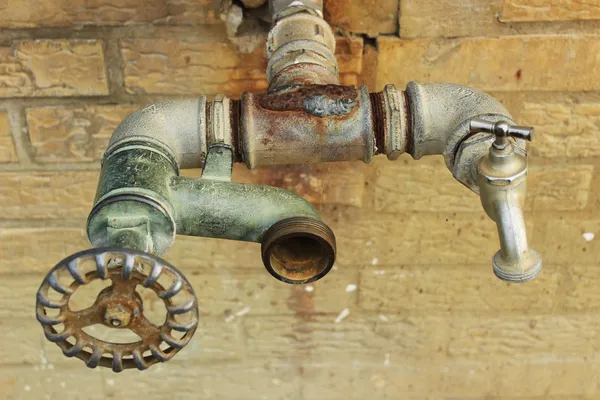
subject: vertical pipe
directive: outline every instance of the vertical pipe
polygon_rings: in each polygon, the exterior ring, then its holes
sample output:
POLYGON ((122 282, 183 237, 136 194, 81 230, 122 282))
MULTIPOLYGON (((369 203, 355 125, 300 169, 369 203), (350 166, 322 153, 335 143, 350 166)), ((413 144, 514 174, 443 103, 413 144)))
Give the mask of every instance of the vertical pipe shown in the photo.
POLYGON ((308 85, 315 84, 324 85, 328 84, 339 85, 339 68, 335 53, 335 37, 330 26, 323 18, 323 3, 319 0, 271 0, 270 4, 273 24, 267 39, 267 54, 269 61, 267 68, 267 77, 270 91, 282 90, 300 85, 308 85))
POLYGON ((323 0, 270 0, 269 3, 271 15, 274 17, 293 3, 322 12, 323 10, 323 0))

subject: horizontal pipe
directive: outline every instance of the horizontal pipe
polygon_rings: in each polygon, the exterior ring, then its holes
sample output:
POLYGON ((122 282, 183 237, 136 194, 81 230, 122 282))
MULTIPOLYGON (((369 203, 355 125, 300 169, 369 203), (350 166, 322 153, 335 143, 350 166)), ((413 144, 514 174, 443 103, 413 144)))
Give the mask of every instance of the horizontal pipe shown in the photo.
POLYGON ((282 93, 266 94, 244 94, 241 101, 241 113, 239 146, 244 162, 251 169, 264 165, 291 164, 360 160, 369 163, 374 155, 374 134, 372 108, 368 90, 364 86, 357 90, 352 87, 329 85, 312 85, 282 93))
POLYGON ((308 217, 321 221, 320 216, 312 206, 303 198, 283 189, 267 186, 216 181, 178 176, 172 178, 170 183, 171 193, 171 202, 174 208, 177 234, 255 242, 259 242, 266 231, 278 221, 294 217, 308 217))

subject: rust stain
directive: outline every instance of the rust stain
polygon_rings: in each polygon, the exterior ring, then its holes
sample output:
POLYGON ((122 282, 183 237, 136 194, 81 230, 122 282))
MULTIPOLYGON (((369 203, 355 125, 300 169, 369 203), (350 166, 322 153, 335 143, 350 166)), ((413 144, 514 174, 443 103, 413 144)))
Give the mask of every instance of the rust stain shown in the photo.
POLYGON ((309 97, 316 95, 322 95, 332 100, 354 100, 358 97, 356 87, 336 85, 306 85, 283 92, 277 93, 267 93, 258 97, 260 106, 266 109, 276 111, 304 111, 304 100, 309 97))
MULTIPOLYGON (((296 317, 304 321, 312 321, 315 314, 314 292, 307 292, 304 285, 292 285, 291 288, 291 292, 288 301, 288 305, 295 313, 296 317)), ((313 330, 310 325, 299 328, 299 331, 306 333, 311 333, 313 330)))
POLYGON ((344 1, 327 1, 324 5, 324 16, 327 21, 335 21, 335 25, 340 28, 346 30, 350 30, 352 22, 351 18, 347 12, 348 4, 344 1))
POLYGON ((259 178, 259 183, 265 185, 279 187, 293 192, 303 197, 308 201, 312 203, 321 203, 325 200, 326 196, 324 192, 323 181, 319 177, 315 176, 316 171, 316 167, 305 164, 299 164, 295 165, 290 165, 276 166, 260 169, 259 178))
POLYGON ((288 305, 295 313, 296 320, 295 320, 292 328, 292 332, 296 340, 295 344, 296 350, 290 353, 294 360, 298 365, 300 374, 304 373, 301 366, 311 359, 311 351, 316 347, 313 343, 313 337, 315 317, 314 291, 309 293, 305 289, 305 285, 293 285, 291 289, 290 297, 288 299, 288 305))

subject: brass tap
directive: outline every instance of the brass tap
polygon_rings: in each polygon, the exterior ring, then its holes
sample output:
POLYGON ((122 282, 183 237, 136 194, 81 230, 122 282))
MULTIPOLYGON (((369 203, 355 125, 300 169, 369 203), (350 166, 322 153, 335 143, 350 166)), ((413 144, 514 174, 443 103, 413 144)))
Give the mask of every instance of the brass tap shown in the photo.
POLYGON ((499 121, 494 123, 478 119, 471 119, 470 124, 471 133, 485 132, 495 134, 496 139, 490 148, 488 155, 484 156, 479 160, 477 168, 477 179, 480 190, 481 202, 486 213, 497 225, 501 248, 494 256, 492 260, 494 273, 502 280, 510 282, 526 282, 532 280, 541 272, 542 262, 539 253, 528 247, 526 228, 523 213, 523 206, 526 193, 527 159, 520 149, 516 148, 510 138, 518 138, 530 141, 533 137, 534 128, 516 126, 504 121, 499 121))

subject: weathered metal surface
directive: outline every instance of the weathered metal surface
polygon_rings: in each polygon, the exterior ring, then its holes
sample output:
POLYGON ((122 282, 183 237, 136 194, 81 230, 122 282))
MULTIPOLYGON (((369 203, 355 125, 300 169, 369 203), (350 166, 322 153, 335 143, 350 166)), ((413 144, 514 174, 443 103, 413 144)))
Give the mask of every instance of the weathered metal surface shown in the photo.
POLYGON ((208 166, 210 172, 199 179, 175 176, 170 179, 171 203, 174 208, 178 234, 257 242, 261 241, 264 234, 269 228, 279 221, 294 217, 305 217, 318 221, 322 220, 312 205, 299 196, 283 189, 266 186, 230 182, 231 176, 231 150, 222 146, 212 146, 209 151, 209 161, 219 163, 219 167, 208 166))
POLYGON ((396 160, 402 154, 409 149, 412 142, 409 132, 409 114, 407 111, 407 104, 405 96, 397 91, 394 85, 386 85, 383 92, 383 99, 385 110, 385 152, 389 160, 396 160))
POLYGON ((144 253, 125 249, 95 248, 72 255, 59 263, 48 273, 37 293, 36 315, 48 340, 57 344, 67 357, 76 357, 83 360, 90 369, 99 366, 110 368, 117 372, 133 368, 144 370, 157 363, 169 361, 184 347, 188 344, 197 327, 199 315, 197 301, 192 287, 184 275, 163 260, 144 253), (70 298, 79 288, 99 279, 111 281, 111 285, 100 292, 92 306, 79 311, 72 311, 69 305, 70 298), (166 308, 165 323, 157 325, 148 320, 144 314, 143 300, 136 291, 136 286, 142 286, 155 292, 164 302, 166 308), (130 329, 142 339, 131 343, 115 343, 93 337, 82 329, 96 324, 101 324, 113 329, 130 329), (173 284, 166 288, 157 281, 166 275, 173 284), (173 332, 181 332, 184 334, 174 336, 173 332), (95 268, 89 271, 90 262, 95 268))
POLYGON ((384 109, 383 92, 376 92, 374 93, 369 93, 372 112, 372 120, 375 144, 375 154, 377 155, 386 153, 386 128, 385 123, 387 115, 384 109))
MULTIPOLYGON (((413 158, 418 159, 426 155, 442 154, 448 167, 455 178, 478 194, 478 187, 474 172, 477 160, 485 155, 489 147, 481 146, 468 146, 468 152, 460 150, 462 145, 473 136, 469 128, 470 120, 474 118, 483 118, 490 121, 505 120, 512 121, 510 115, 503 105, 495 99, 480 91, 459 85, 447 84, 420 84, 411 81, 406 88, 406 97, 410 119, 410 131, 409 136, 410 144, 407 148, 413 158), (462 153, 462 157, 457 159, 458 153, 462 153)), ((486 133, 480 133, 482 138, 486 137, 493 140, 493 135, 486 133)))
POLYGON ((111 228, 130 230, 141 223, 139 219, 146 219, 151 246, 139 244, 134 247, 135 250, 147 251, 159 255, 163 253, 172 245, 175 235, 174 210, 169 200, 170 192, 168 184, 170 177, 177 175, 178 169, 173 159, 167 155, 166 151, 150 142, 138 141, 122 141, 116 146, 111 147, 104 159, 94 206, 88 219, 88 236, 95 247, 105 247, 118 244, 111 237, 111 228))
POLYGON ((215 96, 212 102, 208 103, 206 112, 207 120, 207 135, 206 142, 208 147, 214 144, 223 143, 233 147, 232 122, 230 116, 231 108, 230 99, 220 94, 215 96))
POLYGON ((125 141, 141 139, 146 142, 153 142, 167 149, 181 168, 199 168, 203 165, 207 150, 206 95, 193 99, 172 100, 155 103, 140 109, 125 119, 117 128, 111 137, 109 145, 109 152, 111 147, 125 141))
POLYGON ((264 235, 262 242, 262 259, 267 270, 276 278, 287 283, 298 284, 304 284, 316 281, 327 274, 335 262, 336 248, 336 239, 330 228, 321 221, 313 218, 299 217, 294 217, 282 220, 270 227, 264 235))
POLYGON ((339 84, 338 74, 339 68, 335 53, 335 38, 329 24, 323 19, 321 3, 312 1, 280 1, 276 0, 270 4, 274 12, 274 22, 267 39, 267 54, 269 61, 267 68, 267 78, 270 83, 270 90, 293 84, 339 84))
POLYGON ((232 178, 233 164, 233 151, 230 145, 222 144, 215 144, 210 147, 205 165, 203 169, 201 178, 204 180, 231 182, 232 178))
POLYGON ((323 17, 323 0, 269 0, 269 6, 273 21, 294 14, 294 13, 305 12, 311 13, 318 16, 323 17))
MULTIPOLYGON (((374 142, 373 125, 370 101, 367 89, 363 86, 360 90, 354 106, 347 114, 322 117, 312 115, 304 110, 287 110, 290 104, 299 109, 299 103, 281 104, 277 107, 285 109, 279 112, 261 106, 261 100, 267 107, 272 105, 264 100, 273 98, 246 93, 242 98, 242 119, 240 127, 240 146, 246 165, 251 168, 261 165, 311 163, 329 161, 362 160, 369 163, 374 153, 374 142)), ((340 89, 342 94, 347 91, 340 89)))
POLYGON ((299 54, 299 58, 294 58, 291 62, 289 66, 282 70, 270 80, 269 91, 275 91, 283 87, 311 85, 335 85, 339 84, 338 73, 319 64, 304 62, 304 57, 310 57, 311 52, 299 54))
POLYGON ((234 183, 230 182, 233 159, 232 149, 225 145, 215 145, 210 148, 206 166, 201 179, 182 177, 174 177, 171 181, 171 200, 176 212, 177 233, 186 235, 219 238, 235 240, 261 242, 263 250, 263 261, 267 269, 274 277, 288 283, 305 283, 317 280, 324 276, 331 268, 335 259, 335 236, 308 202, 291 192, 275 187, 234 183))
POLYGON ((258 102, 263 108, 274 111, 304 111, 312 115, 322 117, 347 114, 355 105, 358 94, 356 88, 348 86, 334 85, 308 85, 289 88, 283 90, 267 93, 259 96, 258 102))

